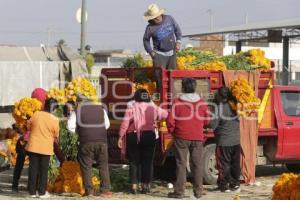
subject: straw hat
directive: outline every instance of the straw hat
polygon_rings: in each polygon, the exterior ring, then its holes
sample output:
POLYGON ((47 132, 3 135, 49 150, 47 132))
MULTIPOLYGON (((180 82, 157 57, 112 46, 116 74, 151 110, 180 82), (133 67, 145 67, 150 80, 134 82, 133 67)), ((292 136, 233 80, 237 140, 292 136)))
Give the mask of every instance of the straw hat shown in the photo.
POLYGON ((144 14, 144 19, 146 20, 150 20, 154 19, 159 16, 163 14, 165 11, 165 9, 161 8, 160 8, 155 4, 150 4, 147 9, 147 10, 144 14))

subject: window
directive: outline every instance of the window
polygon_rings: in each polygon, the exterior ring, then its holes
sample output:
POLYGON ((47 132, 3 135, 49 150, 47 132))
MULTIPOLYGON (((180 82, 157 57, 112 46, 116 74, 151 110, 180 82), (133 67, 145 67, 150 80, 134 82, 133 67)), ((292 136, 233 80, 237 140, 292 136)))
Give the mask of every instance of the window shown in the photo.
POLYGON ((294 116, 300 116, 300 91, 282 91, 281 93, 281 97, 283 105, 284 111, 287 114, 285 115, 294 116))

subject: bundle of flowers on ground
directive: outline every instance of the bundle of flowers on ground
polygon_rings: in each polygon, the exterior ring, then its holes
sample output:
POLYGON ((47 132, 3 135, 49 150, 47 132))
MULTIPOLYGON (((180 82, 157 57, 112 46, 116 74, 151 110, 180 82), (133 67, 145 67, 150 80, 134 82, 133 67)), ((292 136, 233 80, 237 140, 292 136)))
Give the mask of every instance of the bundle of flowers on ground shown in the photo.
POLYGON ((42 104, 39 100, 32 98, 28 97, 24 97, 26 98, 23 98, 19 101, 15 103, 13 112, 12 114, 15 120, 18 127, 22 129, 24 129, 26 125, 27 121, 27 120, 31 118, 35 111, 41 110, 42 106, 42 104))
MULTIPOLYGON (((82 177, 79 163, 74 161, 65 161, 61 167, 59 169, 59 174, 56 179, 53 183, 49 182, 48 185, 48 190, 49 192, 62 193, 76 193, 82 195, 83 195, 85 191, 84 190, 82 177)), ((97 189, 100 184, 100 180, 95 176, 93 176, 92 179, 92 183, 94 187, 95 191, 97 189)))
POLYGON ((273 195, 272 200, 299 200, 300 198, 300 176, 292 173, 285 173, 281 175, 273 187, 273 195))
POLYGON ((230 101, 230 104, 233 109, 238 111, 239 114, 243 116, 244 115, 248 115, 258 110, 260 103, 260 99, 256 97, 255 93, 252 86, 250 84, 246 79, 239 77, 238 79, 231 82, 230 85, 230 89, 232 94, 236 101, 230 101))

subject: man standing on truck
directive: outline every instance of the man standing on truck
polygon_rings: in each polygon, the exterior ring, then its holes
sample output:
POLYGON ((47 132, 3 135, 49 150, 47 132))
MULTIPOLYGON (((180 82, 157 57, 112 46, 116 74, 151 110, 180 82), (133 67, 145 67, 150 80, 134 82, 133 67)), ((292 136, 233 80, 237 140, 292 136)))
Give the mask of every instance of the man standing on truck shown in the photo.
POLYGON ((176 51, 180 51, 181 41, 181 30, 179 26, 173 17, 169 15, 164 15, 164 9, 160 8, 155 4, 150 4, 147 10, 144 14, 144 18, 148 21, 148 24, 145 31, 143 39, 144 47, 146 51, 151 57, 153 61, 153 65, 156 69, 155 72, 155 76, 157 85, 156 87, 159 92, 160 87, 161 89, 160 67, 164 67, 167 69, 176 69, 176 51), (153 47, 151 47, 150 40, 152 37, 153 47))
POLYGON ((240 145, 240 124, 238 116, 236 112, 232 110, 228 102, 230 96, 230 92, 229 88, 225 87, 221 87, 217 93, 216 100, 217 106, 214 112, 214 118, 210 121, 210 125, 213 130, 215 135, 216 147, 216 154, 217 168, 219 173, 217 183, 219 188, 221 192, 225 192, 236 191, 240 189, 240 154, 241 150, 240 145))
POLYGON ((203 129, 208 123, 209 112, 207 104, 197 93, 195 93, 197 84, 195 79, 191 78, 184 78, 182 81, 182 94, 179 98, 174 100, 169 114, 167 120, 167 125, 170 133, 172 133, 174 137, 174 141, 173 145, 175 149, 176 167, 176 181, 174 187, 174 192, 168 194, 168 197, 173 198, 183 198, 184 194, 186 178, 186 168, 188 152, 190 152, 191 168, 193 176, 193 186, 194 196, 197 198, 201 198, 202 194, 203 164, 203 146, 204 136, 203 129))

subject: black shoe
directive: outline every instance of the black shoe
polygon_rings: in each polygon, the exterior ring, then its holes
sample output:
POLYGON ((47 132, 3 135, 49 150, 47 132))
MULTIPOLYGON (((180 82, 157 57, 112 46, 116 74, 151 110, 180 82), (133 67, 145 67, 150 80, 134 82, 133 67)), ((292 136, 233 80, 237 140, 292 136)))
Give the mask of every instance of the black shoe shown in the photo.
POLYGON ((230 188, 231 192, 232 191, 240 192, 240 186, 238 185, 234 185, 236 186, 231 185, 230 188))
POLYGON ((18 187, 14 187, 13 185, 12 189, 12 193, 18 193, 19 192, 18 187))
POLYGON ((174 198, 181 199, 185 196, 181 193, 175 192, 170 192, 172 193, 168 193, 168 197, 170 198, 174 198))

